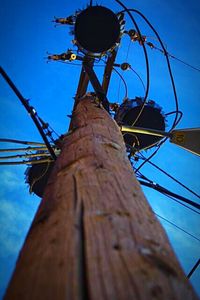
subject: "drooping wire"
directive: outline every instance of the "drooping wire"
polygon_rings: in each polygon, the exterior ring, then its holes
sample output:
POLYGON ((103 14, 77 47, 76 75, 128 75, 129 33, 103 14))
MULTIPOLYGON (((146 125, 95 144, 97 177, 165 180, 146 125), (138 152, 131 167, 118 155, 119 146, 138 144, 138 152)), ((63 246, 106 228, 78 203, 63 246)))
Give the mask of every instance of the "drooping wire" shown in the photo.
MULTIPOLYGON (((143 103, 141 109, 133 123, 132 126, 136 123, 141 115, 147 101, 149 90, 150 83, 149 68, 149 64, 147 51, 144 43, 142 43, 142 46, 144 54, 146 66, 146 89, 144 98, 143 103)), ((125 10, 122 12, 127 12, 127 13, 131 19, 138 33, 140 39, 142 39, 142 36, 139 28, 138 25, 130 11, 120 0, 114 0, 125 10)))
POLYGON ((135 171, 136 174, 148 161, 149 161, 156 155, 162 145, 163 144, 164 144, 167 139, 168 138, 164 138, 160 143, 156 145, 157 149, 142 163, 135 171))
MULTIPOLYGON (((128 88, 126 82, 124 78, 120 73, 115 67, 112 67, 112 68, 120 78, 121 81, 123 82, 125 90, 125 94, 124 98, 127 98, 128 96, 128 88)), ((103 58, 99 59, 106 64, 106 62, 103 58)))
POLYGON ((200 263, 200 259, 198 259, 198 261, 196 263, 190 271, 187 276, 187 278, 190 278, 192 275, 196 270, 200 263))
POLYGON ((170 221, 162 216, 158 215, 160 214, 155 213, 155 215, 156 215, 161 219, 162 219, 176 228, 188 235, 194 239, 200 242, 200 239, 187 231, 182 228, 178 226, 174 223, 170 221))
MULTIPOLYGON (((128 46, 126 55, 125 62, 127 62, 129 54, 131 44, 131 40, 130 39, 128 46)), ((118 102, 119 100, 120 91, 121 85, 121 81, 120 79, 118 86, 118 102)))
POLYGON ((182 111, 178 110, 180 111, 174 111, 167 113, 165 113, 166 116, 174 114, 178 114, 177 113, 179 114, 179 119, 178 117, 175 125, 176 126, 177 126, 181 120, 183 116, 183 115, 182 111))
MULTIPOLYGON (((200 199, 200 195, 199 195, 193 191, 189 188, 174 177, 164 170, 152 162, 150 161, 147 162, 157 169, 170 178, 180 185, 188 191, 200 199)), ((143 157, 140 157, 140 158, 145 160, 146 162, 146 159, 142 153, 139 154, 143 157)))
POLYGON ((117 69, 113 67, 113 70, 117 73, 124 85, 125 90, 125 94, 124 98, 127 98, 128 96, 128 88, 126 82, 124 78, 117 69))
MULTIPOLYGON (((164 138, 158 145, 157 143, 157 149, 147 158, 146 159, 136 170, 135 172, 138 172, 147 162, 151 162, 150 161, 157 153, 162 145, 166 142, 168 138, 164 138)), ((177 118, 175 125, 176 127, 182 118, 183 114, 181 111, 174 111, 172 112, 167 113, 164 115, 169 115, 175 113, 180 115, 179 118, 177 118)))
POLYGON ((143 88, 145 92, 145 85, 143 80, 139 74, 130 66, 130 71, 131 69, 133 73, 134 72, 139 79, 143 87, 143 88))
MULTIPOLYGON (((180 111, 179 110, 178 105, 178 98, 177 96, 175 84, 173 76, 169 59, 168 53, 165 47, 163 42, 160 37, 158 33, 153 26, 143 14, 139 11, 135 9, 129 9, 126 8, 120 13, 125 12, 134 12, 138 14, 142 17, 152 30, 155 34, 162 48, 164 55, 165 55, 167 64, 170 77, 172 85, 174 95, 175 99, 176 112, 180 111)), ((176 125, 178 116, 178 113, 177 113, 174 120, 171 128, 170 131, 173 130, 176 125)), ((138 34, 141 39, 141 36, 138 32, 138 34)), ((120 1, 118 0, 114 0, 118 2, 120 1)), ((143 46, 143 43, 142 44, 143 46)))

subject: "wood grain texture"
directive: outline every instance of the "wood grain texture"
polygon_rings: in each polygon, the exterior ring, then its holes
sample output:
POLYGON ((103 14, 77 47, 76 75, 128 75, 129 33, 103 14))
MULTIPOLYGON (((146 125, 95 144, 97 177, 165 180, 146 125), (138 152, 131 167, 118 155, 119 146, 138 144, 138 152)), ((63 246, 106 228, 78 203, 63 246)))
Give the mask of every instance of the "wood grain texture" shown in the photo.
POLYGON ((5 296, 6 300, 104 300, 146 300, 197 299, 174 254, 164 231, 145 198, 135 177, 126 155, 122 136, 116 124, 104 110, 88 95, 78 103, 73 114, 71 127, 73 132, 65 137, 61 153, 57 160, 46 188, 44 196, 20 254, 15 271, 5 296))

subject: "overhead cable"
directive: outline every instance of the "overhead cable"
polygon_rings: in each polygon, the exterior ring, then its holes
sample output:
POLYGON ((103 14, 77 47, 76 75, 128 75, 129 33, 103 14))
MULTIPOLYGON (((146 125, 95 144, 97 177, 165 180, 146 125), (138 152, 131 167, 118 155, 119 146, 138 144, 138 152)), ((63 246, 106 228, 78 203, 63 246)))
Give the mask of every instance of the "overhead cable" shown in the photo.
POLYGON ((29 106, 28 102, 29 101, 25 99, 11 80, 1 66, 0 68, 0 72, 3 77, 5 80, 9 85, 21 102, 29 114, 37 128, 43 140, 46 145, 51 156, 55 161, 56 157, 56 156, 45 134, 44 133, 42 128, 38 120, 36 111, 35 111, 33 107, 29 106))
POLYGON ((5 142, 14 143, 21 144, 30 145, 45 146, 45 145, 44 143, 36 142, 24 141, 12 139, 2 138, 0 138, 0 142, 5 142))
POLYGON ((47 153, 42 153, 26 154, 17 154, 19 155, 6 156, 0 157, 0 160, 8 159, 9 161, 9 159, 18 158, 27 158, 40 157, 44 157, 42 156, 47 157, 49 157, 49 153, 45 152, 47 153))
POLYGON ((200 242, 200 239, 187 231, 182 228, 178 226, 174 223, 163 217, 156 213, 154 214, 157 215, 157 216, 165 221, 178 229, 191 237, 196 240, 200 242))
MULTIPOLYGON (((200 68, 195 67, 192 65, 180 59, 173 55, 168 52, 167 53, 167 54, 169 57, 174 59, 191 68, 199 72, 200 72, 200 68)), ((158 50, 159 51, 164 54, 164 51, 161 49, 157 47, 153 44, 150 42, 146 42, 147 45, 152 49, 158 50)))
POLYGON ((155 151, 141 164, 135 171, 136 174, 148 161, 149 161, 156 155, 160 148, 162 144, 166 143, 164 142, 168 139, 167 137, 165 138, 158 144, 155 146, 157 147, 155 151))
MULTIPOLYGON (((200 198, 200 195, 199 195, 186 186, 174 177, 167 172, 165 171, 161 168, 152 162, 150 161, 146 161, 160 171, 173 180, 184 188, 197 197, 200 198)), ((146 158, 140 153, 142 155, 142 159, 146 160, 146 158)))
MULTIPOLYGON (((146 89, 142 106, 139 113, 138 114, 132 125, 133 126, 134 126, 136 122, 137 122, 141 115, 144 109, 146 103, 148 99, 149 88, 150 84, 150 83, 149 64, 147 51, 145 46, 143 42, 142 45, 142 46, 144 53, 145 60, 146 66, 146 89)), ((125 10, 122 12, 127 12, 133 23, 137 31, 140 38, 142 39, 142 36, 139 28, 136 21, 135 20, 133 16, 130 11, 132 11, 126 7, 120 0, 114 0, 125 10)))
POLYGON ((162 193, 164 196, 174 201, 175 202, 176 202, 182 206, 183 206, 188 209, 196 213, 196 214, 200 214, 200 212, 199 212, 196 210, 192 208, 178 200, 171 196, 164 193, 162 193))
POLYGON ((113 69, 118 75, 122 81, 124 85, 125 90, 125 94, 124 98, 127 98, 128 96, 128 88, 126 82, 124 78, 117 69, 113 67, 113 69))
POLYGON ((140 183, 145 186, 150 187, 154 189, 163 194, 169 195, 182 201, 200 210, 200 204, 197 203, 184 197, 179 195, 175 193, 170 191, 162 186, 153 182, 146 182, 142 180, 139 180, 140 183))
POLYGON ((0 165, 31 165, 44 163, 49 162, 53 162, 53 160, 51 159, 40 159, 36 160, 32 160, 22 161, 6 162, 0 162, 0 165))
MULTIPOLYGON (((194 209, 178 200, 176 198, 169 195, 160 191, 161 194, 175 202, 176 202, 182 206, 183 206, 188 209, 192 211, 197 214, 200 214, 200 212, 194 209)), ((137 178, 139 178, 144 179, 148 181, 152 184, 153 182, 140 173, 139 174, 138 176, 137 174, 137 178)))
POLYGON ((191 270, 188 274, 187 276, 189 279, 196 270, 200 263, 200 259, 198 259, 198 260, 191 270))
MULTIPOLYGON (((131 44, 131 40, 130 39, 128 46, 126 56, 125 61, 128 61, 128 57, 130 49, 131 44)), ((118 99, 119 101, 119 97, 121 85, 121 80, 119 81, 118 92, 118 99)), ((117 66, 121 67, 121 69, 123 68, 121 66, 123 65, 119 65, 117 66)), ((114 66, 116 65, 115 63, 114 66)))
POLYGON ((43 147, 32 147, 20 148, 0 149, 0 153, 3 152, 15 152, 28 151, 26 152, 35 151, 40 151, 47 150, 47 147, 45 146, 43 147))
MULTIPOLYGON (((143 14, 139 11, 135 9, 129 9, 124 7, 124 10, 120 12, 122 13, 123 12, 134 12, 138 14, 142 17, 152 30, 155 34, 161 46, 166 59, 167 64, 170 77, 173 91, 174 94, 176 111, 177 112, 179 111, 178 104, 178 99, 177 95, 176 88, 173 76, 169 59, 167 50, 166 49, 163 42, 160 37, 158 33, 153 26, 143 14)), ((176 113, 175 118, 171 127, 170 131, 172 131, 175 127, 177 122, 178 114, 179 113, 176 113)), ((142 38, 141 33, 140 35, 138 31, 138 34, 141 40, 142 40, 142 38)), ((118 0, 114 0, 118 2, 120 1, 118 0)), ((144 42, 141 44, 144 45, 144 42)), ((137 28, 136 29, 137 31, 137 28)))
POLYGON ((167 113, 165 113, 165 117, 166 116, 174 114, 179 114, 179 119, 178 117, 175 125, 176 127, 182 118, 183 116, 183 115, 182 111, 178 110, 179 111, 174 111, 167 113))
POLYGON ((143 87, 143 88, 145 92, 145 85, 142 78, 141 77, 130 65, 130 70, 136 74, 136 75, 140 81, 143 87))

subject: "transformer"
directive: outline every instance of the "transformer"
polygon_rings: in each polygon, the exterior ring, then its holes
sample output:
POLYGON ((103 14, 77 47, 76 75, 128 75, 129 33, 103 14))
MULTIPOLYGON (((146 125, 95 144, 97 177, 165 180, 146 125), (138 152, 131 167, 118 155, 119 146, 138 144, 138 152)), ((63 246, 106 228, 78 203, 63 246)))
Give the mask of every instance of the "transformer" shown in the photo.
POLYGON ((117 15, 107 8, 102 6, 90 6, 76 15, 74 28, 72 31, 74 34, 74 43, 78 48, 82 52, 86 55, 92 57, 100 57, 113 49, 118 46, 119 40, 122 33, 123 24, 123 20, 117 17, 117 15))
MULTIPOLYGON (((126 99, 120 106, 117 111, 115 115, 115 120, 119 125, 140 127, 141 128, 145 128, 158 130, 165 131, 166 123, 165 116, 163 112, 161 107, 152 100, 148 100, 145 105, 143 109, 141 114, 140 114, 144 101, 144 99, 140 97, 136 97, 135 99, 126 99), (140 113, 139 119, 137 118, 140 113)), ((163 138, 157 136, 138 133, 124 133, 123 135, 125 143, 128 146, 134 147, 135 150, 139 151, 143 149, 148 149, 152 147, 159 142, 163 138)))
POLYGON ((27 168, 25 172, 26 179, 26 183, 29 185, 29 189, 30 193, 34 192, 37 196, 42 198, 44 191, 46 185, 49 177, 51 173, 54 164, 53 160, 52 162, 47 162, 33 165, 27 168))

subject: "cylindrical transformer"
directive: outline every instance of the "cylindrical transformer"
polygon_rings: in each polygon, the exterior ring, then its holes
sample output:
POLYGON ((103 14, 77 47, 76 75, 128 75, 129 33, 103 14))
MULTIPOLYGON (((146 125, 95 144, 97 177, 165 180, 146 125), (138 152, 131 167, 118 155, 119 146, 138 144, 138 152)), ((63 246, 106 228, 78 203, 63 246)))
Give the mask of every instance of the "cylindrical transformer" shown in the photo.
MULTIPOLYGON (((162 108, 152 100, 148 100, 145 105, 143 109, 142 109, 144 101, 142 97, 137 97, 134 99, 126 99, 121 105, 116 113, 115 118, 116 121, 119 125, 132 126, 150 129, 165 131, 166 124, 165 117, 164 113, 162 112, 162 108)), ((137 150, 147 149, 153 146, 163 138, 157 136, 138 133, 124 133, 124 140, 127 145, 133 147, 137 150)))
POLYGON ((121 26, 120 21, 115 13, 109 9, 105 7, 101 6, 90 6, 86 9, 81 11, 76 17, 74 32, 75 38, 74 42, 77 46, 80 51, 89 56, 95 57, 99 57, 115 48, 118 44, 121 33, 121 26))

